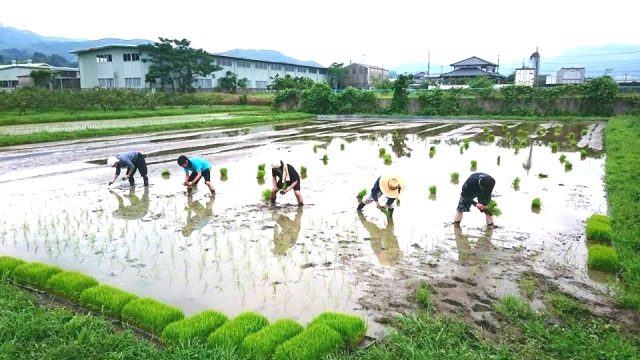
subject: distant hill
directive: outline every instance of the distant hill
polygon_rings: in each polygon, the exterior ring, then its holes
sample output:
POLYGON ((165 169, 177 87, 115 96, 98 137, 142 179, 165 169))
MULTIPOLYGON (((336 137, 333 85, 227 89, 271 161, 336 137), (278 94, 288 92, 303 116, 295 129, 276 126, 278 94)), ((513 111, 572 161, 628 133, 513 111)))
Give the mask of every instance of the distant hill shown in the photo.
POLYGON ((277 51, 273 50, 265 50, 243 49, 234 49, 226 52, 218 53, 218 55, 224 55, 234 57, 238 57, 256 60, 260 60, 274 62, 280 62, 293 64, 300 65, 312 66, 317 67, 322 67, 319 63, 312 61, 304 61, 293 58, 285 55, 277 51))

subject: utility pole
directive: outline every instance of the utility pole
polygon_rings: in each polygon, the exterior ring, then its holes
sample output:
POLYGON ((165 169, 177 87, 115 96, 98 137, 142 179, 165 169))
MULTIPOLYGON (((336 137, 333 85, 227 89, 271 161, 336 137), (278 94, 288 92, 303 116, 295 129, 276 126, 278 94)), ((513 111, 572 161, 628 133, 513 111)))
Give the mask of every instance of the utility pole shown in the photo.
POLYGON ((427 84, 429 83, 430 79, 430 48, 428 51, 428 60, 427 77, 427 84))

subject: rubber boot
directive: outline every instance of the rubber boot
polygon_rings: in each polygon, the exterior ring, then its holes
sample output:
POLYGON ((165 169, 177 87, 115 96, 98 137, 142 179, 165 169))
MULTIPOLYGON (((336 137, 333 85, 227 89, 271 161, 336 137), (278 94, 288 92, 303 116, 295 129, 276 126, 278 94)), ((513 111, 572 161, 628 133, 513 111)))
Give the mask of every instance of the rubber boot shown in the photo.
POLYGON ((135 181, 133 177, 131 177, 133 176, 129 177, 129 183, 131 187, 134 187, 135 185, 135 181))
POLYGON ((358 207, 357 205, 357 210, 358 212, 362 211, 363 207, 364 209, 365 204, 363 203, 359 203, 358 207))
POLYGON ((147 176, 143 176, 143 178, 144 186, 147 187, 149 186, 148 178, 147 176))
POLYGON ((388 210, 387 208, 387 213, 389 218, 391 218, 393 215, 394 210, 393 208, 389 208, 388 210))

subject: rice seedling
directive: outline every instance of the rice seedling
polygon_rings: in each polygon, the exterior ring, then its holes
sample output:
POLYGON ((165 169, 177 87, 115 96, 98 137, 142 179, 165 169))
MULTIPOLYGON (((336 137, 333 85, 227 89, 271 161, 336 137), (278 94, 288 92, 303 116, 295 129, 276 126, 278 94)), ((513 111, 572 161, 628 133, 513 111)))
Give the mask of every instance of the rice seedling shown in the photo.
POLYGON ((581 131, 581 136, 586 136, 589 132, 588 128, 583 128, 581 131))
POLYGON ((531 207, 534 209, 540 209, 541 207, 541 199, 537 197, 532 200, 531 207))
POLYGON ((577 144, 575 140, 571 140, 568 142, 568 146, 572 148, 573 149, 575 149, 577 146, 577 144))
POLYGON ((557 124, 555 127, 554 131, 554 135, 556 136, 560 136, 562 134, 563 130, 563 126, 561 124, 557 124))
POLYGON ((164 177, 169 177, 170 175, 170 170, 167 168, 163 168, 161 172, 161 176, 164 177))
POLYGON ((544 173, 539 173, 538 176, 540 178, 548 178, 548 174, 544 173))
POLYGON ((497 157, 497 165, 500 166, 501 162, 501 158, 499 154, 497 157))
POLYGON ((463 141, 463 145, 465 150, 468 150, 469 146, 469 139, 464 139, 463 141))
POLYGON ((256 178, 259 179, 264 179, 265 175, 265 170, 259 170, 258 169, 256 178))
POLYGON ((433 158, 436 152, 436 148, 435 146, 431 146, 429 152, 429 157, 432 158, 433 158))
POLYGON ((363 319, 359 317, 342 313, 328 312, 324 312, 312 320, 308 327, 310 328, 317 324, 324 324, 337 331, 349 346, 355 346, 360 343, 366 332, 366 325, 363 319))
POLYGON ((346 144, 342 143, 340 145, 340 150, 343 151, 345 150, 345 145, 346 144))
POLYGON ((570 132, 568 135, 568 140, 571 141, 575 141, 576 137, 576 134, 574 132, 570 132))
POLYGON ((252 359, 261 360, 270 360, 277 347, 289 340, 303 331, 304 327, 292 320, 286 319, 280 319, 270 325, 266 326, 256 333, 250 335, 245 338, 240 347, 240 352, 252 359))
POLYGON ((357 195, 357 198, 360 203, 364 197, 365 196, 367 195, 367 191, 366 189, 362 189, 357 195))
POLYGON ((582 149, 580 150, 581 160, 587 159, 586 158, 588 155, 588 151, 586 149, 582 149))
POLYGON ((540 137, 544 136, 546 133, 546 129, 542 127, 539 127, 536 131, 537 136, 540 137))
POLYGON ((517 155, 519 153, 520 149, 520 146, 517 142, 514 146, 514 155, 517 155))
POLYGON ((228 172, 227 168, 220 168, 220 178, 223 182, 224 181, 228 179, 228 172))
POLYGON ((277 347, 272 360, 313 360, 318 359, 339 349, 344 343, 340 333, 325 324, 320 323, 313 326, 310 326, 299 334, 283 344, 277 347))
POLYGON ((608 216, 600 214, 594 214, 587 219, 586 228, 586 236, 587 240, 594 241, 609 243, 611 242, 613 235, 610 218, 608 216))
POLYGON ((3 277, 8 276, 13 273, 14 269, 19 266, 25 264, 25 261, 20 259, 8 256, 0 256, 0 279, 5 278, 3 277))
POLYGON ((520 184, 521 179, 518 177, 516 177, 512 182, 513 187, 515 190, 519 190, 520 184))
POLYGON ((400 200, 401 202, 400 198, 396 198, 395 203, 396 207, 399 207, 400 205, 400 200))
POLYGON ((559 161, 562 163, 565 163, 566 159, 566 155, 564 154, 563 154, 559 157, 559 161))
POLYGON ((430 186, 429 185, 428 191, 429 189, 429 194, 432 195, 436 195, 437 189, 438 188, 434 185, 430 186))
POLYGON ((508 131, 509 130, 507 125, 505 124, 503 124, 502 123, 501 128, 502 133, 507 133, 508 131))
POLYGON ((185 319, 169 324, 162 332, 162 339, 169 342, 187 344, 191 341, 196 340, 204 340, 212 333, 229 320, 226 315, 215 311, 207 310, 185 319))
POLYGON ((452 172, 450 175, 450 182, 454 184, 457 184, 459 181, 459 173, 457 172, 452 172))
POLYGON ((602 245, 593 245, 588 248, 588 265, 590 269, 608 272, 616 272, 620 267, 620 262, 619 257, 616 251, 613 247, 602 245))
POLYGON ((257 332, 269 324, 266 317, 257 313, 251 312, 243 312, 231 321, 228 321, 214 332, 208 337, 208 342, 211 347, 233 348, 241 345, 244 339, 249 335, 257 332))
POLYGON ((325 153, 322 158, 322 161, 324 165, 327 165, 329 159, 327 154, 325 153))
POLYGON ((564 164, 565 170, 566 171, 568 171, 572 169, 572 164, 569 160, 565 160, 564 164))
POLYGON ((488 132, 490 132, 488 127, 484 126, 486 127, 483 127, 483 133, 486 135, 490 133, 488 132))
POLYGON ((554 153, 558 151, 558 144, 557 142, 553 142, 550 144, 552 153, 554 153))
POLYGON ((491 143, 493 143, 495 141, 495 137, 494 134, 488 134, 487 137, 487 141, 491 143))
POLYGON ((430 309, 431 305, 431 294, 426 284, 422 283, 424 284, 420 284, 416 290, 415 297, 418 304, 422 309, 426 310, 430 309))
POLYGON ((47 281, 46 286, 49 289, 54 293, 73 300, 79 300, 82 292, 99 284, 97 280, 92 277, 82 273, 73 271, 59 273, 53 276, 47 281))
POLYGON ((470 165, 471 163, 470 169, 471 171, 475 171, 477 168, 477 161, 475 160, 471 160, 470 165))
POLYGON ((491 200, 487 205, 485 208, 485 212, 489 214, 490 215, 497 216, 495 217, 501 216, 502 212, 499 208, 497 204, 494 200, 491 200))
POLYGON ((461 145, 459 149, 459 153, 462 154, 464 153, 464 146, 461 145))
POLYGON ((383 156, 384 162, 385 165, 390 165, 392 162, 392 158, 390 154, 386 154, 383 156))
POLYGON ((272 190, 268 188, 262 190, 262 200, 266 202, 270 201, 272 193, 272 190))
POLYGON ((384 148, 379 148, 379 157, 384 157, 384 156, 386 153, 386 149, 384 148))
POLYGON ((13 272, 14 278, 18 283, 30 285, 40 288, 46 288, 46 282, 54 275, 63 271, 59 267, 37 262, 28 263, 15 267, 13 272))
POLYGON ((131 301, 122 308, 121 314, 123 319, 130 321, 140 326, 141 328, 149 330, 156 334, 160 335, 163 329, 169 324, 184 318, 183 312, 179 309, 150 298, 139 298, 131 301))
POLYGON ((263 171, 265 170, 265 166, 267 166, 263 163, 262 163, 258 165, 258 170, 263 170, 263 171))
POLYGON ((313 145, 313 152, 316 153, 317 153, 318 146, 317 145, 313 145))

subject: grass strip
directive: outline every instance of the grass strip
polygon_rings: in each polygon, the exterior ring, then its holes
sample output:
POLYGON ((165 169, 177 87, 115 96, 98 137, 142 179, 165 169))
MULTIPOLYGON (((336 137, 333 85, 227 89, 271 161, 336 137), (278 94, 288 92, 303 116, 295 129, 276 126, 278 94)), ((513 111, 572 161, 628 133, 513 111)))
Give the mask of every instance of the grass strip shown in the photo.
POLYGON ((179 309, 150 298, 142 298, 133 300, 123 307, 121 314, 123 319, 130 321, 140 326, 141 328, 149 330, 156 334, 160 335, 165 327, 171 323, 185 318, 183 312, 179 309))
POLYGON ((47 281, 53 276, 63 271, 59 267, 37 262, 27 263, 16 267, 13 272, 15 280, 20 284, 31 285, 45 290, 47 281))
POLYGON ((320 323, 325 324, 338 332, 349 346, 355 346, 360 343, 366 332, 366 325, 363 319, 357 316, 332 312, 324 312, 314 318, 308 326, 310 327, 320 323))
POLYGON ((120 318, 123 307, 130 302, 138 298, 136 295, 124 291, 107 285, 100 285, 85 290, 80 296, 80 303, 85 306, 94 310, 99 311, 109 316, 120 318))
POLYGON ((272 356, 278 346, 297 335, 304 330, 304 327, 295 321, 288 319, 280 319, 264 328, 256 333, 250 335, 245 338, 240 347, 240 352, 246 355, 251 359, 260 360, 269 360, 272 356))
POLYGON ((59 273, 53 276, 47 281, 46 286, 49 289, 54 293, 76 301, 79 300, 82 292, 87 289, 99 285, 98 281, 92 277, 79 272, 70 271, 59 273))
POLYGON ((324 323, 318 323, 309 327, 293 338, 281 345, 277 347, 273 357, 274 360, 312 360, 319 359, 324 355, 337 351, 344 343, 342 337, 339 333, 324 323))
POLYGON ((209 336, 208 340, 209 344, 212 348, 232 348, 239 347, 247 336, 256 332, 257 332, 269 324, 267 318, 260 314, 252 312, 243 312, 231 321, 227 322, 209 336))
POLYGON ((128 127, 101 129, 88 129, 75 131, 43 132, 38 132, 29 134, 7 135, 0 135, 0 147, 38 143, 81 139, 112 136, 138 134, 154 132, 191 129, 198 129, 222 126, 232 126, 287 121, 298 121, 311 120, 317 116, 303 113, 280 113, 266 116, 249 116, 230 119, 218 119, 203 121, 193 121, 189 122, 128 127))
POLYGON ((0 256, 0 278, 6 277, 13 273, 14 269, 19 266, 25 264, 25 261, 13 257, 7 256, 0 256))
POLYGON ((226 315, 215 311, 208 310, 182 320, 170 324, 162 331, 162 338, 168 342, 188 344, 191 340, 204 340, 212 333, 225 323, 226 323, 228 319, 226 315))
POLYGON ((594 214, 587 219, 586 228, 586 234, 587 240, 594 241, 602 242, 610 244, 613 236, 613 231, 611 226, 611 222, 608 216, 600 214, 594 214))

